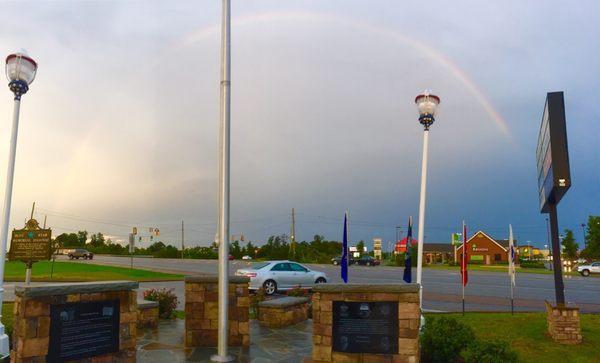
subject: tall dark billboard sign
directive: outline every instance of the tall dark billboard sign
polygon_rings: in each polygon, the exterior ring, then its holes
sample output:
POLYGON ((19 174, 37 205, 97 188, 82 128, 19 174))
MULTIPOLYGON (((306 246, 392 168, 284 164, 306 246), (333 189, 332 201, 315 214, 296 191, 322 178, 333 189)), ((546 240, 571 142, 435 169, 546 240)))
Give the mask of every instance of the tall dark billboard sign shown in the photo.
POLYGON ((564 286, 562 274, 561 249, 559 239, 557 211, 556 207, 571 185, 566 126, 564 99, 563 92, 552 92, 547 95, 540 128, 536 152, 538 189, 541 213, 549 213, 552 241, 556 303, 565 305, 564 286))
POLYGON ((539 133, 536 153, 537 164, 538 187, 540 202, 540 208, 542 213, 549 213, 551 204, 557 205, 571 184, 566 129, 565 112, 563 92, 548 93, 545 105, 539 133))

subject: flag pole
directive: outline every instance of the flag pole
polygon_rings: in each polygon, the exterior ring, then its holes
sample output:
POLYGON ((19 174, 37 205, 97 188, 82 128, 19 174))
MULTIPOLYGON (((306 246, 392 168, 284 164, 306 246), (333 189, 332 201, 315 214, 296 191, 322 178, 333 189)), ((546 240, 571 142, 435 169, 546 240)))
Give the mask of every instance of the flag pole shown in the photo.
POLYGON ((512 226, 513 225, 509 224, 509 279, 510 288, 511 310, 511 315, 514 315, 514 293, 515 265, 514 256, 515 258, 514 249, 514 244, 512 226))
POLYGON ((461 274, 462 296, 462 314, 464 317, 465 313, 465 276, 464 276, 466 268, 467 261, 465 261, 466 257, 466 228, 464 220, 463 221, 463 240, 461 266, 461 274))

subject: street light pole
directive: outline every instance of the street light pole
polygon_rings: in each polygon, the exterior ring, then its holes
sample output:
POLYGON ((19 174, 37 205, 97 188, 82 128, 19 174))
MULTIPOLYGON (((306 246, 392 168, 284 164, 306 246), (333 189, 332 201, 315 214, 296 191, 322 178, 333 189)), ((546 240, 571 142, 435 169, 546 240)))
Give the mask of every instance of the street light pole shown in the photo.
MULTIPOLYGON (((21 96, 27 92, 29 88, 29 84, 34 80, 37 69, 37 63, 24 53, 10 54, 6 59, 6 73, 9 80, 9 89, 14 93, 14 102, 13 119, 6 180, 4 204, 2 214, 2 224, 0 236, 0 315, 3 301, 4 268, 5 264, 12 197, 18 131, 21 96)), ((10 354, 9 347, 9 339, 5 332, 4 326, 0 321, 0 357, 5 357, 10 354)))
POLYGON ((211 360, 215 362, 230 362, 234 360, 232 356, 228 355, 228 318, 229 252, 230 215, 229 211, 230 203, 230 0, 222 0, 221 59, 220 107, 220 148, 219 171, 219 221, 218 225, 219 257, 218 300, 218 345, 217 354, 212 356, 211 360))
MULTIPOLYGON (((417 274, 416 281, 419 286, 419 297, 420 305, 422 306, 422 268, 425 216, 426 194, 427 167, 428 155, 428 147, 429 129, 435 120, 435 111, 440 102, 440 97, 426 93, 416 96, 415 103, 417 104, 419 115, 419 122, 423 125, 424 129, 421 181, 419 211, 418 238, 417 274)), ((407 241, 407 249, 409 246, 410 241, 407 241)))

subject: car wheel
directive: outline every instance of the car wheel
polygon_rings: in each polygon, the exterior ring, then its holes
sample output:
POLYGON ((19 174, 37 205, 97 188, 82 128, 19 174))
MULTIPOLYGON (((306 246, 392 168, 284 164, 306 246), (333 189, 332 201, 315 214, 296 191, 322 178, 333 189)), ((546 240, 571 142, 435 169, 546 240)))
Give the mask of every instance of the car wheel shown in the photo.
POLYGON ((370 262, 366 262, 366 266, 371 266, 371 263, 370 262))
POLYGON ((72 260, 74 257, 71 255, 67 256, 70 257, 68 258, 72 260))
POLYGON ((266 295, 273 295, 277 290, 277 285, 275 281, 271 280, 268 280, 264 282, 263 287, 265 291, 266 295))
POLYGON ((590 271, 586 269, 581 272, 582 276, 585 276, 586 277, 590 275, 590 271))
POLYGON ((338 261, 335 261, 334 259, 333 264, 333 265, 337 266, 338 265, 338 261))
POLYGON ((319 284, 326 283, 326 279, 322 277, 319 277, 315 282, 315 284, 319 284))

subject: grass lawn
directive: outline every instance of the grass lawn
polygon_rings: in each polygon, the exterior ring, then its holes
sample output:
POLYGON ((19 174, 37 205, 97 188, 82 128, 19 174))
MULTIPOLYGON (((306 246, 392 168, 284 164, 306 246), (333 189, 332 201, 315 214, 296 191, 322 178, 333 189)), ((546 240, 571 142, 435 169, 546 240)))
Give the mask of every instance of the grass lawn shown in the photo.
MULTIPOLYGON (((581 314, 581 320, 583 343, 576 346, 563 345, 555 343, 547 336, 546 313, 516 313, 513 317, 508 313, 468 313, 464 317, 460 313, 454 314, 443 314, 448 317, 452 317, 472 327, 478 338, 493 340, 502 340, 510 343, 519 356, 519 361, 526 362, 542 362, 547 363, 558 362, 563 363, 570 362, 600 362, 600 314, 581 314)), ((428 316, 442 315, 440 314, 424 314, 428 316)))
POLYGON ((5 332, 10 338, 12 340, 13 321, 14 315, 13 310, 14 304, 11 302, 4 302, 2 306, 2 317, 1 321, 5 328, 5 332))
MULTIPOLYGON (((477 271, 500 272, 507 273, 508 265, 480 265, 468 264, 468 271, 477 271)), ((526 268, 516 267, 516 272, 519 273, 549 274, 553 274, 553 271, 541 268, 526 268)), ((460 271, 460 266, 438 265, 423 265, 424 268, 440 269, 451 270, 455 270, 460 271)), ((569 273, 563 273, 563 275, 582 276, 576 272, 571 272, 569 273)), ((600 277, 600 274, 593 275, 593 274, 589 276, 596 276, 600 277)))
MULTIPOLYGON (((52 278, 50 277, 52 261, 41 261, 33 264, 32 273, 32 281, 91 281, 114 280, 155 281, 180 280, 184 278, 182 275, 157 272, 146 270, 112 266, 98 265, 88 262, 84 263, 66 262, 55 262, 52 278)), ((5 281, 24 281, 25 277, 25 264, 18 261, 7 261, 5 267, 5 281)))

